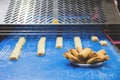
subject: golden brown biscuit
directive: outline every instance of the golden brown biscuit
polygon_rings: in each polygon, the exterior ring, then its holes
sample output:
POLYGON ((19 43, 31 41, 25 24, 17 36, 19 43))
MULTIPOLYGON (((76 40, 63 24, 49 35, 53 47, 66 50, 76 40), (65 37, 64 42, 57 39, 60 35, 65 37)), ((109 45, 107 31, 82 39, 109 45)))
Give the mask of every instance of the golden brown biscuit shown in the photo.
POLYGON ((70 50, 66 51, 71 54, 71 51, 70 50))
POLYGON ((83 55, 79 53, 78 52, 77 57, 81 62, 82 60, 82 63, 85 63, 85 59, 83 55))
POLYGON ((68 59, 73 59, 75 57, 73 55, 67 52, 65 54, 64 52, 64 57, 66 57, 68 59))
POLYGON ((109 59, 109 56, 105 55, 101 55, 101 56, 94 57, 89 59, 89 60, 85 63, 90 64, 96 63, 103 62, 109 59))
POLYGON ((89 48, 86 48, 81 51, 79 52, 81 53, 78 53, 79 49, 79 48, 75 50, 73 49, 71 49, 64 53, 64 57, 71 61, 71 62, 83 64, 93 64, 105 61, 110 59, 110 58, 107 54, 106 56, 106 51, 104 50, 99 50, 97 53, 93 51, 89 48))
POLYGON ((71 61, 71 62, 80 63, 84 63, 84 62, 80 60, 76 57, 71 54, 66 52, 65 54, 64 52, 64 57, 65 57, 71 61))
POLYGON ((72 55, 76 57, 78 53, 76 50, 72 49, 70 51, 72 55))
POLYGON ((89 59, 93 57, 97 57, 98 55, 94 52, 93 52, 90 54, 89 55, 87 59, 89 59))
POLYGON ((87 48, 83 49, 80 53, 81 54, 85 57, 83 58, 87 58, 92 52, 93 51, 89 48, 87 48))
POLYGON ((94 58, 91 58, 85 63, 90 64, 92 64, 97 63, 102 60, 100 59, 102 58, 96 57, 92 57, 94 58))
POLYGON ((81 59, 85 59, 83 55, 79 53, 77 54, 77 58, 81 59))
POLYGON ((99 55, 106 55, 106 51, 104 50, 100 50, 96 53, 99 55))
POLYGON ((84 62, 75 57, 71 59, 69 59, 71 62, 84 64, 84 62))
POLYGON ((101 62, 107 60, 109 60, 110 59, 108 55, 98 55, 99 58, 101 58, 101 62))
POLYGON ((105 55, 106 60, 109 60, 111 58, 107 55, 105 55))

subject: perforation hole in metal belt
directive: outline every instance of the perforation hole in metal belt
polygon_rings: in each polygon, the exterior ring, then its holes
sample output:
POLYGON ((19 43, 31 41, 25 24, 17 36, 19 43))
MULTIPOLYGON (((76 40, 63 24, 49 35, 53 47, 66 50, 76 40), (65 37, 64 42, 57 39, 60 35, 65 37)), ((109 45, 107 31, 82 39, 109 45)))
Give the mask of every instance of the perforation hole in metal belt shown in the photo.
POLYGON ((105 15, 104 14, 103 5, 103 0, 56 0, 58 1, 54 0, 11 0, 11 1, 8 8, 4 22, 10 24, 50 24, 52 23, 54 19, 58 19, 58 22, 61 24, 72 24, 89 23, 105 23, 106 21, 105 15), (58 11, 55 11, 56 10, 58 11))

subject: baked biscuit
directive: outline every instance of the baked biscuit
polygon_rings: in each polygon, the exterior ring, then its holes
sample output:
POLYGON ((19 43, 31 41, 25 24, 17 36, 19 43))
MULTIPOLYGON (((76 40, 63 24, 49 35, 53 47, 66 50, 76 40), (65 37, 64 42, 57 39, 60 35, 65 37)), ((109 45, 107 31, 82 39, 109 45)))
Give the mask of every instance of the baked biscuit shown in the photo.
POLYGON ((65 54, 64 52, 64 57, 66 57, 68 59, 72 62, 79 63, 84 63, 81 61, 76 57, 71 54, 66 52, 65 54))
POLYGON ((93 52, 90 54, 89 55, 87 59, 89 59, 93 57, 97 57, 97 54, 94 52, 93 52))
POLYGON ((71 59, 75 57, 71 54, 67 52, 65 52, 64 55, 64 57, 68 58, 66 59, 71 59))
POLYGON ((77 57, 81 62, 82 60, 82 63, 85 63, 85 59, 83 55, 79 53, 78 52, 77 57))
POLYGON ((108 55, 99 55, 96 57, 98 57, 102 59, 102 61, 109 60, 110 59, 108 55))
POLYGON ((76 50, 72 49, 70 49, 71 54, 76 57, 78 53, 77 52, 76 50))
POLYGON ((92 57, 94 58, 90 58, 86 63, 87 64, 92 64, 97 63, 102 60, 100 59, 102 58, 96 57, 92 57))
POLYGON ((95 57, 89 59, 86 63, 88 64, 92 64, 96 63, 103 62, 109 59, 109 56, 103 55, 95 57))
POLYGON ((71 59, 69 59, 71 62, 84 64, 84 62, 75 57, 71 59))
POLYGON ((86 48, 84 49, 79 53, 81 54, 85 57, 83 58, 87 58, 91 53, 92 55, 92 50, 90 48, 86 48))
POLYGON ((96 53, 99 55, 106 55, 106 51, 104 50, 100 50, 96 53))

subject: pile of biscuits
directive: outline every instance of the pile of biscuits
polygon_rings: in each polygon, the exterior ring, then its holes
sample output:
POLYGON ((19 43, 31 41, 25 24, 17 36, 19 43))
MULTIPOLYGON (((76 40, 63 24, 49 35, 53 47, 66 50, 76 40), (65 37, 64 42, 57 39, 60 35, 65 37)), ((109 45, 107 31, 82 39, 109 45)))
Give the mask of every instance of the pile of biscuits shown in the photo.
POLYGON ((98 52, 94 52, 93 50, 89 48, 84 48, 82 51, 80 47, 76 47, 76 51, 75 49, 71 49, 64 53, 64 57, 68 59, 68 61, 69 59, 71 63, 72 62, 82 64, 95 64, 96 63, 103 62, 110 59, 111 58, 107 55, 105 50, 99 50, 98 52))

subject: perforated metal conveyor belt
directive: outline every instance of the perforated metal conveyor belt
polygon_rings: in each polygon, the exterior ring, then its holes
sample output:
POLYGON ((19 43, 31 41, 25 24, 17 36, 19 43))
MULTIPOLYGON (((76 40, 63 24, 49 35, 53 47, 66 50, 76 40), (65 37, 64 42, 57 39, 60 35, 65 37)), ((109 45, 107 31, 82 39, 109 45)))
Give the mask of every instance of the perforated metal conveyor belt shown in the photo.
POLYGON ((80 24, 84 25, 82 24, 119 24, 120 20, 116 6, 114 4, 113 0, 3 0, 1 1, 0 2, 0 17, 0 24, 7 25, 27 25, 29 24, 34 25, 43 25, 41 24, 50 25, 54 24, 55 23, 60 24, 64 25, 63 24, 67 25, 72 24, 76 25, 80 24))

